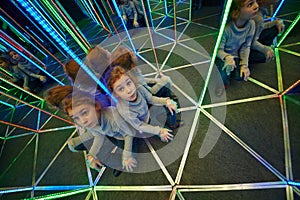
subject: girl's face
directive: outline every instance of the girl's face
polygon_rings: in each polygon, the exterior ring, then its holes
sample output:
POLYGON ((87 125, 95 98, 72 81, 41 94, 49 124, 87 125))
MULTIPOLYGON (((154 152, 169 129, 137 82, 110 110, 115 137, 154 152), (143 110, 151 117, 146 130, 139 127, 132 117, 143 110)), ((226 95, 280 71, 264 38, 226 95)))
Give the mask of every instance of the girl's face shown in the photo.
POLYGON ((246 0, 244 5, 245 6, 241 7, 240 15, 239 18, 243 20, 249 20, 255 16, 257 14, 259 6, 258 5, 256 1, 257 0, 246 0))
POLYGON ((131 79, 126 75, 124 74, 121 78, 114 83, 113 88, 113 92, 116 98, 119 98, 126 101, 135 101, 136 99, 136 89, 135 85, 131 79))
POLYGON ((84 127, 90 128, 94 128, 99 123, 98 120, 100 116, 100 109, 95 108, 95 106, 90 104, 82 104, 78 106, 73 106, 71 110, 70 108, 68 111, 69 116, 73 119, 75 123, 80 125, 84 127))
POLYGON ((13 51, 12 50, 9 54, 11 58, 17 61, 21 59, 20 58, 19 54, 13 51))

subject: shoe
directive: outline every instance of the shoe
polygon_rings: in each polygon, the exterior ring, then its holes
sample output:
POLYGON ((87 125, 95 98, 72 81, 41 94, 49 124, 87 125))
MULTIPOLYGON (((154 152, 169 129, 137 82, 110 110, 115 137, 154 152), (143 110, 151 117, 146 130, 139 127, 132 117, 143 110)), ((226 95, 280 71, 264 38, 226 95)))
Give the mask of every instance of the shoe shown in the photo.
POLYGON ((180 120, 176 121, 177 122, 173 125, 168 127, 172 130, 174 130, 180 127, 184 126, 184 124, 185 124, 183 120, 180 120))
POLYGON ((113 175, 116 177, 120 176, 122 172, 123 171, 121 171, 114 169, 113 170, 113 175))

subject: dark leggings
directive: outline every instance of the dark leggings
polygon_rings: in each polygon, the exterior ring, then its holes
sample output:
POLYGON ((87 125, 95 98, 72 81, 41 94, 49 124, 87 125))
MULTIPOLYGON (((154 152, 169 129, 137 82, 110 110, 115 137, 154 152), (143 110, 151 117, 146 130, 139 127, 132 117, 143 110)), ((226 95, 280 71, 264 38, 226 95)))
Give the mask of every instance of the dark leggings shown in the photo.
POLYGON ((226 70, 227 69, 223 70, 222 69, 224 65, 224 61, 223 61, 219 58, 217 58, 215 62, 220 73, 221 77, 223 81, 223 84, 226 86, 230 85, 230 78, 232 78, 238 81, 243 81, 244 77, 240 77, 240 68, 239 64, 240 60, 239 58, 235 58, 236 68, 229 74, 231 75, 227 75, 226 70))
MULTIPOLYGON (((278 34, 278 30, 276 26, 273 26, 273 27, 263 30, 260 35, 258 41, 259 42, 264 45, 269 46, 273 44, 274 37, 275 38, 278 34)), ((254 63, 262 63, 266 62, 266 55, 262 52, 252 49, 250 51, 249 59, 249 63, 253 64, 254 63)))

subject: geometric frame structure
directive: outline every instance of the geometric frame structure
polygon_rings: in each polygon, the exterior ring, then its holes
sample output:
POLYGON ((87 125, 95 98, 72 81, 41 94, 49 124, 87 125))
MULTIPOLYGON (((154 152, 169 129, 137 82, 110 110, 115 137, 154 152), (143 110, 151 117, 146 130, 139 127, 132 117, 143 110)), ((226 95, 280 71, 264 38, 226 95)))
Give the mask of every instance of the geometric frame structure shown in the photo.
MULTIPOLYGON (((98 173, 90 170, 84 162, 85 152, 76 161, 86 170, 85 174, 87 178, 85 184, 79 184, 45 185, 41 184, 55 163, 64 152, 69 138, 76 134, 73 124, 59 113, 50 113, 49 109, 43 105, 43 99, 41 102, 42 106, 37 102, 28 103, 3 93, 6 99, 1 105, 21 113, 24 106, 17 106, 20 104, 31 107, 39 122, 35 130, 27 128, 25 132, 17 133, 12 138, 6 133, 2 140, 1 160, 5 160, 7 144, 3 141, 22 138, 28 142, 1 174, 1 193, 3 197, 11 198, 15 194, 29 193, 21 198, 44 199, 77 198, 86 199, 109 199, 116 196, 125 199, 132 197, 150 199, 156 198, 183 199, 210 198, 216 193, 221 192, 221 197, 226 192, 239 191, 267 191, 275 191, 276 196, 288 199, 298 199, 300 195, 298 174, 299 156, 292 154, 300 151, 298 145, 299 137, 295 134, 300 126, 295 124, 295 130, 289 131, 292 126, 289 122, 288 105, 290 101, 299 108, 299 94, 292 95, 289 93, 299 86, 299 79, 291 80, 292 84, 285 85, 282 72, 283 68, 281 52, 286 52, 299 57, 299 52, 287 50, 288 47, 300 45, 295 40, 293 44, 283 44, 283 39, 275 49, 276 57, 276 67, 277 85, 268 84, 252 75, 246 86, 257 89, 262 94, 255 96, 248 96, 249 92, 235 99, 232 90, 227 91, 226 101, 220 100, 211 103, 213 98, 209 93, 208 88, 211 84, 213 71, 210 55, 202 52, 203 48, 194 48, 192 41, 194 36, 186 37, 185 33, 188 33, 192 26, 198 26, 210 33, 206 34, 216 36, 219 29, 190 21, 190 2, 177 2, 170 6, 173 10, 165 10, 168 5, 160 1, 147 2, 151 5, 153 13, 160 13, 162 17, 157 19, 152 15, 156 33, 150 36, 146 30, 124 32, 117 35, 122 37, 121 42, 117 40, 114 44, 107 40, 101 41, 102 46, 111 50, 120 43, 131 48, 133 43, 137 50, 133 49, 139 57, 144 76, 156 76, 162 73, 170 76, 174 83, 173 87, 180 100, 182 118, 186 121, 186 126, 179 129, 175 137, 183 135, 184 145, 178 149, 183 155, 169 167, 164 165, 165 160, 156 152, 157 144, 149 141, 145 142, 158 166, 164 179, 163 184, 141 184, 138 179, 147 180, 140 174, 124 174, 127 178, 135 176, 139 177, 129 184, 115 185, 107 176, 108 169, 104 168, 98 173), (257 162, 255 166, 265 168, 265 174, 269 173, 272 178, 262 181, 248 181, 208 184, 200 182, 197 184, 193 183, 193 177, 186 178, 185 173, 194 173, 190 170, 199 165, 210 152, 204 153, 194 152, 201 149, 205 140, 205 134, 211 133, 203 131, 211 128, 215 132, 221 132, 225 144, 233 145, 235 149, 239 149, 245 157, 249 158, 251 164, 257 162), (281 141, 283 150, 284 169, 273 163, 262 154, 269 155, 265 152, 259 153, 247 137, 226 122, 220 119, 219 112, 224 113, 230 118, 230 114, 226 111, 232 107, 242 105, 246 106, 268 100, 273 105, 277 105, 280 115, 282 131, 281 141), (26 149, 30 144, 34 144, 34 161, 31 185, 24 186, 18 185, 5 187, 5 182, 9 179, 10 171, 26 149), (62 137, 54 155, 49 159, 47 164, 40 174, 36 173, 38 162, 39 143, 42 136, 48 133, 57 133, 63 131, 67 133, 62 137), (189 57, 185 58, 188 62, 179 63, 172 55, 177 51, 181 52, 181 48, 198 55, 196 61, 189 57), (165 30, 171 27, 162 27, 163 21, 171 19, 172 22, 170 26, 176 30, 171 32, 165 30), (183 85, 178 73, 184 74, 190 85, 183 85), (198 163, 188 159, 191 154, 198 157, 198 163), (180 13, 184 13, 187 19, 177 16, 172 19, 172 15, 180 13), (148 45, 139 43, 150 37, 148 45), (199 77, 192 77, 188 74, 196 72, 199 77), (132 35, 142 40, 131 40, 132 35), (162 50, 161 54, 155 54, 155 50, 162 50), (160 47, 152 42, 162 43, 160 47), (32 136, 29 140, 25 139, 28 135, 32 136), (295 139, 296 143, 292 143, 291 138, 295 139), (212 112, 215 107, 217 109, 216 113, 212 112), (135 194, 131 197, 127 192, 135 194), (189 87, 195 87, 192 91, 189 87), (203 121, 209 122, 203 125, 203 121), (202 80, 197 82, 197 78, 202 80), (206 193, 210 192, 211 196, 206 193), (134 184, 136 180, 138 184, 134 184)), ((228 199, 239 197, 247 198, 240 194, 236 196, 232 194, 228 199)), ((5 118, 10 117, 15 114, 4 112, 5 118)), ((295 18, 295 28, 299 19, 299 13, 295 18)), ((6 130, 10 130, 12 124, 6 124, 6 130)), ((259 197, 268 198, 268 195, 258 195, 259 197)), ((23 117, 25 125, 26 121, 28 115, 23 117)), ((20 130, 27 126, 19 126, 20 130)), ((269 198, 275 198, 271 194, 269 198)), ((287 33, 286 38, 290 37, 287 33)), ((214 197, 218 197, 217 193, 214 197)))

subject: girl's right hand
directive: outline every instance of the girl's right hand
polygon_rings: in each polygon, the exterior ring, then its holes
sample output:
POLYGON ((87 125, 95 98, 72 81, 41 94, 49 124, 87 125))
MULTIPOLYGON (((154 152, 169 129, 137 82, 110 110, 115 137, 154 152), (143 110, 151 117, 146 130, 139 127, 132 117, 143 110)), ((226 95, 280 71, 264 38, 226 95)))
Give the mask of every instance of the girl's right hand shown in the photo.
POLYGON ((103 165, 100 161, 91 155, 89 155, 88 154, 87 159, 86 161, 89 167, 98 171, 100 170, 100 169, 103 165))
POLYGON ((225 70, 227 75, 229 76, 231 72, 232 71, 233 71, 236 66, 236 64, 233 56, 229 55, 228 54, 225 58, 224 65, 222 69, 223 70, 225 70))
POLYGON ((165 128, 161 128, 159 135, 161 139, 162 142, 168 142, 172 140, 173 140, 173 135, 170 133, 173 131, 165 128))

